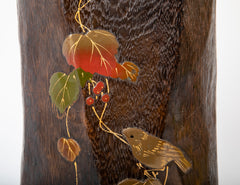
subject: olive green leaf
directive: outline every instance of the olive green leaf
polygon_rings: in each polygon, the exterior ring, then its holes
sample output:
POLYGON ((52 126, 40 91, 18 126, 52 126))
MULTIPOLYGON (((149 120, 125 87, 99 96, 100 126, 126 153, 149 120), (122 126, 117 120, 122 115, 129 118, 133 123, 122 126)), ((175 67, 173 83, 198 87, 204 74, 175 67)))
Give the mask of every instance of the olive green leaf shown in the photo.
POLYGON ((79 95, 79 91, 80 85, 78 75, 77 75, 75 70, 68 75, 64 74, 66 73, 58 72, 53 74, 50 80, 50 84, 49 93, 51 97, 52 102, 54 103, 61 113, 63 113, 67 107, 71 105, 77 100, 79 95))
POLYGON ((93 76, 94 75, 88 72, 86 72, 80 68, 78 68, 74 71, 76 71, 76 73, 78 76, 80 83, 81 87, 83 88, 88 80, 90 80, 93 76))

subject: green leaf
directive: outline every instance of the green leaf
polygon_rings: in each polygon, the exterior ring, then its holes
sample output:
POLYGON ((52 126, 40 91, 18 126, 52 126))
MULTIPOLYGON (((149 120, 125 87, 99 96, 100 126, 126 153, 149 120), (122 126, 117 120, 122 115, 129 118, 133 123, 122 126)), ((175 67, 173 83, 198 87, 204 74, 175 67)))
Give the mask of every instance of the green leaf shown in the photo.
POLYGON ((75 70, 78 75, 78 76, 80 83, 81 87, 83 88, 88 80, 90 80, 93 76, 94 75, 88 72, 86 72, 80 68, 78 68, 75 70))
POLYGON ((67 107, 72 105, 78 98, 79 94, 79 90, 80 86, 78 77, 75 70, 68 75, 64 74, 66 73, 58 72, 53 74, 50 80, 50 84, 49 93, 51 97, 52 102, 54 103, 61 113, 63 113, 67 107))

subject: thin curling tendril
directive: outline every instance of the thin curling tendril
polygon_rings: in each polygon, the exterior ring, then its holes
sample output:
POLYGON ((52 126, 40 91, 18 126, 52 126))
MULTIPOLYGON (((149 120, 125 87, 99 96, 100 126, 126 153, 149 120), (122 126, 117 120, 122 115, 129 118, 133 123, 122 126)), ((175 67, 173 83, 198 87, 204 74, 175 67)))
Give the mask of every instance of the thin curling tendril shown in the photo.
POLYGON ((88 31, 92 31, 90 29, 83 24, 82 23, 80 12, 91 0, 88 0, 85 4, 81 6, 82 0, 79 0, 78 9, 75 15, 75 21, 79 24, 81 28, 84 33, 86 32, 85 29, 88 31))

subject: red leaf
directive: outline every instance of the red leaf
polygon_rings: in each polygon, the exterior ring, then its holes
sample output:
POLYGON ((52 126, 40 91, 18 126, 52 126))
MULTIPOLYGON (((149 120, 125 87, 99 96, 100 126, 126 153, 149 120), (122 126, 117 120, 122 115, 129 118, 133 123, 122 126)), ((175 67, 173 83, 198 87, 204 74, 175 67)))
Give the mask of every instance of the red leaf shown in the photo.
POLYGON ((119 46, 118 42, 113 34, 104 30, 93 30, 84 35, 82 34, 72 34, 68 36, 65 40, 63 44, 63 54, 66 58, 69 65, 73 65, 76 68, 80 68, 87 72, 89 72, 92 74, 96 73, 100 74, 104 76, 109 76, 113 78, 118 78, 125 79, 129 78, 135 82, 138 74, 138 67, 134 64, 130 62, 127 62, 130 67, 119 64, 114 56, 117 54, 117 50, 119 46), (137 73, 132 75, 131 69, 133 68, 137 73))

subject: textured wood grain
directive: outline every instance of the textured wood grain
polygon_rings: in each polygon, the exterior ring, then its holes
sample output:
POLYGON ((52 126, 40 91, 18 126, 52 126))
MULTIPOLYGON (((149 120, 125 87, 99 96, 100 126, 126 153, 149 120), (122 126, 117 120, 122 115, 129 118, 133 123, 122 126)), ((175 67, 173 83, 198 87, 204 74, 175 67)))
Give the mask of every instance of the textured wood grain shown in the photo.
MULTIPOLYGON (((182 1, 170 1, 145 1, 141 0, 135 1, 129 1, 121 0, 119 1, 95 1, 82 11, 83 19, 84 24, 92 29, 104 29, 114 33, 117 37, 120 45, 118 57, 119 62, 130 61, 134 62, 140 69, 139 77, 137 83, 131 83, 119 80, 109 79, 111 99, 103 120, 116 132, 121 132, 123 128, 130 127, 137 127, 142 128, 158 136, 162 134, 164 127, 163 121, 166 113, 166 108, 173 78, 176 70, 176 66, 179 60, 179 49, 181 25, 181 19, 182 1)), ((143 171, 139 171, 135 160, 128 147, 112 136, 103 132, 97 127, 98 121, 90 108, 86 108, 86 113, 88 121, 88 133, 91 140, 96 161, 96 165, 101 177, 101 184, 114 184, 127 177, 140 178, 144 178, 143 171)), ((65 16, 74 33, 80 31, 76 23, 72 22, 75 10, 69 7, 76 7, 78 0, 64 2, 65 11, 65 16)), ((96 109, 100 111, 103 109, 102 104, 97 104, 96 109)), ((103 79, 95 74, 94 78, 103 79)))
POLYGON ((172 141, 177 145, 182 146, 193 162, 193 169, 188 176, 184 176, 183 180, 184 184, 218 184, 217 173, 216 127, 215 95, 216 91, 216 51, 215 47, 216 43, 215 34, 215 16, 216 12, 215 5, 215 1, 204 0, 197 2, 186 1, 185 9, 183 18, 184 22, 184 30, 181 36, 182 40, 181 43, 180 54, 181 58, 178 67, 176 78, 171 93, 166 119, 166 125, 163 137, 172 141), (196 16, 195 14, 198 14, 202 16, 196 16))
MULTIPOLYGON (((111 98, 105 114, 103 120, 114 132, 121 132, 123 128, 135 126, 141 128, 154 135, 164 138, 182 149, 193 162, 193 170, 187 175, 183 175, 174 164, 170 164, 168 185, 217 185, 216 148, 215 109, 215 83, 216 79, 215 42, 215 0, 209 0, 127 0, 97 0, 92 2, 81 11, 83 23, 91 29, 104 29, 116 35, 120 45, 117 57, 119 62, 130 61, 139 66, 140 70, 139 77, 136 83, 127 82, 116 79, 109 79, 111 98)), ((81 29, 74 20, 74 15, 77 9, 78 0, 55 0, 40 2, 25 0, 19 0, 20 38, 22 57, 22 63, 25 116, 25 140, 23 160, 22 184, 74 184, 74 169, 72 163, 64 161, 58 153, 56 143, 59 138, 66 136, 64 120, 58 120, 52 108, 48 94, 49 80, 50 76, 56 71, 70 72, 71 68, 67 64, 61 53, 62 42, 69 33, 80 33, 81 29)), ((144 179, 143 171, 139 170, 129 148, 111 135, 103 132, 99 129, 97 119, 89 107, 85 107, 84 102, 86 95, 86 88, 75 106, 70 110, 70 131, 82 149, 77 161, 79 165, 79 184, 93 184, 112 185, 126 178, 144 179)), ((104 107, 100 103, 95 105, 97 111, 101 112, 104 107)), ((94 80, 105 80, 99 75, 94 75, 94 80)))
MULTIPOLYGON (((49 79, 54 72, 61 71, 69 73, 70 69, 61 53, 62 44, 68 32, 67 25, 61 12, 61 5, 59 1, 44 1, 18 0, 19 25, 21 34, 20 39, 22 58, 22 78, 24 98, 24 129, 24 146, 21 185, 48 185, 52 184, 63 185, 75 185, 75 173, 73 163, 64 160, 57 150, 57 141, 62 137, 67 137, 64 118, 63 120, 57 119, 56 113, 53 108, 48 91, 49 89, 49 79)), ((93 185, 98 184, 98 175, 96 171, 90 143, 87 134, 85 125, 85 113, 82 95, 79 100, 71 110, 69 116, 69 129, 72 136, 79 144, 82 150, 77 158, 79 182, 84 185, 93 185)))

